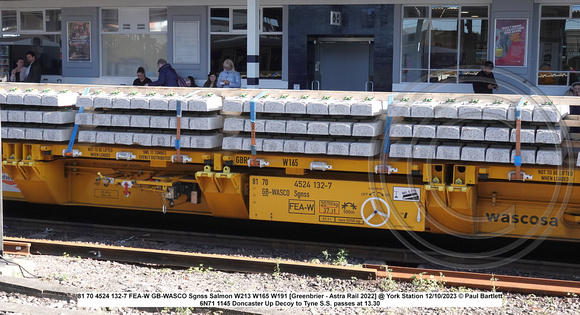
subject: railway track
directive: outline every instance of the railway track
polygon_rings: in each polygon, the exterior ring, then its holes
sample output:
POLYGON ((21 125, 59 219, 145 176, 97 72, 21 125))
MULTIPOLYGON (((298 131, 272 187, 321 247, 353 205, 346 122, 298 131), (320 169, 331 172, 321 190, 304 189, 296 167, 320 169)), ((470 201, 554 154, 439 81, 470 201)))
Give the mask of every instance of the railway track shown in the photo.
MULTIPOLYGON (((269 239, 188 232, 173 232, 151 229, 124 228, 112 226, 7 218, 13 228, 36 230, 44 230, 45 237, 52 233, 76 233, 80 231, 101 237, 114 235, 121 240, 116 243, 128 245, 128 241, 147 238, 151 242, 195 242, 218 246, 264 249, 291 250, 314 253, 339 247, 347 251, 353 256, 372 257, 376 260, 388 262, 388 267, 384 264, 365 263, 360 267, 351 267, 273 259, 245 257, 163 250, 147 248, 135 248, 116 245, 102 245, 41 239, 30 239, 6 237, 5 241, 30 244, 31 254, 61 255, 66 252, 69 256, 134 263, 171 266, 188 268, 201 265, 224 271, 272 273, 274 271, 348 279, 354 277, 361 279, 373 279, 385 277, 401 281, 412 281, 416 279, 435 279, 452 286, 511 292, 564 296, 571 294, 580 294, 580 282, 540 278, 518 277, 505 275, 463 272, 447 270, 405 267, 397 267, 393 265, 416 265, 423 262, 416 253, 407 250, 308 242, 299 242, 275 239, 269 239), (46 226, 52 227, 47 232, 46 226)), ((526 269, 530 272, 550 269, 562 277, 562 271, 575 269, 573 264, 568 264, 532 261, 512 262, 510 267, 520 271, 526 269)))

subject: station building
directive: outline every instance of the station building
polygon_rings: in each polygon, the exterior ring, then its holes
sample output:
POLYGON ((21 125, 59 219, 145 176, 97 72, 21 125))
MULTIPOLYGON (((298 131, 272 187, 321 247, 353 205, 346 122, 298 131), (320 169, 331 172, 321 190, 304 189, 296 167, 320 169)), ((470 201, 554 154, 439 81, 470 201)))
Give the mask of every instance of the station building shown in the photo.
POLYGON ((157 75, 157 58, 165 58, 184 77, 192 75, 201 86, 210 71, 220 71, 224 59, 231 58, 243 78, 243 87, 248 86, 249 65, 259 64, 259 75, 252 73, 252 85, 261 88, 346 90, 359 91, 417 91, 471 93, 470 77, 479 71, 487 59, 496 64, 494 71, 502 93, 562 95, 580 76, 580 2, 550 0, 478 1, 471 0, 439 2, 424 0, 413 1, 365 0, 353 5, 348 1, 296 0, 290 2, 275 0, 188 1, 184 0, 150 1, 28 0, 0 1, 0 79, 5 79, 19 57, 24 57, 28 50, 35 51, 43 69, 42 82, 51 83, 112 84, 131 84, 140 65, 153 80, 157 75), (259 52, 248 59, 247 44, 253 41, 259 41, 259 52), (248 27, 248 23, 257 23, 257 30, 248 27))

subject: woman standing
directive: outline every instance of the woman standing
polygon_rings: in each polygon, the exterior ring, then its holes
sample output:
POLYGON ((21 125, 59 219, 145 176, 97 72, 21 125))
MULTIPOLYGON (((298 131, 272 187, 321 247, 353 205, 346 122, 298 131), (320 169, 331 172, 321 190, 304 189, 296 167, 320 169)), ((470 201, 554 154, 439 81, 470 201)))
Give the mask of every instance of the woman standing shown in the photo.
POLYGON ((10 78, 10 82, 23 82, 25 78, 26 67, 25 69, 24 66, 24 59, 19 57, 16 63, 16 67, 12 70, 10 78))

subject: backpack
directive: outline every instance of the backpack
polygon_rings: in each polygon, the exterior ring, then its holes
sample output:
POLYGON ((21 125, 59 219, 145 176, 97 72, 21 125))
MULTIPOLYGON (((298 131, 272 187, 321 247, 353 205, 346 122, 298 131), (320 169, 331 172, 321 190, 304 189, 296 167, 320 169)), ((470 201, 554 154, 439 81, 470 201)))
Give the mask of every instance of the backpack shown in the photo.
POLYGON ((180 76, 177 77, 177 82, 179 87, 187 87, 186 82, 184 78, 180 76))

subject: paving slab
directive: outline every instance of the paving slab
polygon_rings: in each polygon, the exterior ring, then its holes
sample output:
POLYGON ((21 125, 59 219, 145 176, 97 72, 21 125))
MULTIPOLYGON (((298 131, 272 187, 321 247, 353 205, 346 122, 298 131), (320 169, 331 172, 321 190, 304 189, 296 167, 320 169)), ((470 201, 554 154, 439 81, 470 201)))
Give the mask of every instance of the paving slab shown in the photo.
POLYGON ((270 98, 265 101, 264 108, 264 112, 269 113, 276 113, 281 114, 285 113, 285 108, 287 101, 286 99, 278 99, 270 98))
MULTIPOLYGON (((180 129, 184 130, 189 128, 189 121, 190 117, 181 117, 180 124, 180 129)), ((172 129, 176 129, 177 127, 177 117, 170 117, 169 120, 169 128, 172 129)))
POLYGON ((224 112, 243 112, 244 104, 248 99, 249 98, 244 98, 236 96, 237 97, 225 97, 222 108, 224 112))
POLYGON ((118 96, 114 98, 113 98, 111 106, 116 109, 131 109, 131 97, 130 97, 126 95, 121 95, 123 96, 118 96))
POLYGON ((307 106, 307 114, 316 115, 328 115, 329 113, 329 109, 330 103, 335 101, 328 100, 318 99, 312 99, 308 101, 307 106))
MULTIPOLYGON (((533 120, 533 112, 535 107, 534 105, 526 104, 528 105, 523 105, 521 111, 521 121, 524 122, 532 122, 533 120)), ((507 120, 510 121, 515 121, 516 119, 516 108, 517 104, 511 104, 509 107, 507 120)))
POLYGON ((552 123, 560 122, 562 118, 569 114, 569 106, 551 105, 535 105, 533 112, 533 121, 536 122, 554 122, 552 123))
POLYGON ((23 93, 19 91, 16 91, 12 92, 8 92, 6 95, 6 104, 8 104, 23 105, 24 103, 24 93, 23 93))
MULTIPOLYGON (((6 110, 0 110, 0 121, 4 122, 8 121, 8 111, 6 110)), ((41 117, 42 119, 42 116, 41 117)))
POLYGON ((224 128, 223 126, 224 131, 244 131, 244 127, 246 119, 244 118, 225 118, 224 123, 224 128))
POLYGON ((203 149, 211 149, 218 148, 222 145, 223 135, 218 133, 210 135, 191 135, 190 148, 203 149))

